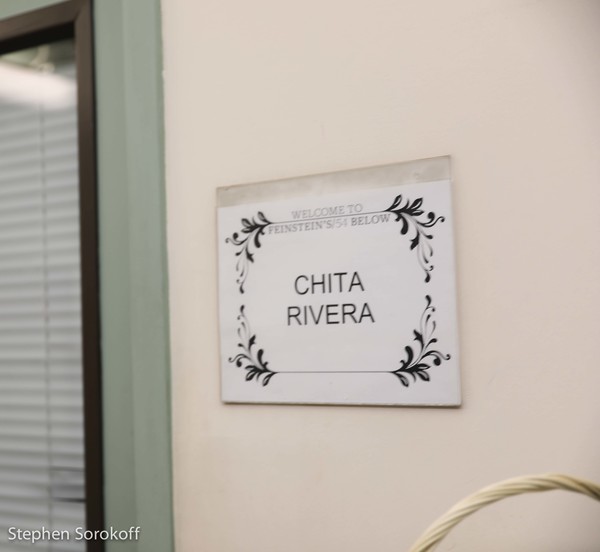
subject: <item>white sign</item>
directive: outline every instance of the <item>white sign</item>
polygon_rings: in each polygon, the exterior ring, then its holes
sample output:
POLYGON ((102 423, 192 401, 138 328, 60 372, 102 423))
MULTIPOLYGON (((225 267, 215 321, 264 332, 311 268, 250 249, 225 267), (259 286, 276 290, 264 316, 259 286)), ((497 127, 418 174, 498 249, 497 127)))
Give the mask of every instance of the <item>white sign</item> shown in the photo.
POLYGON ((231 188, 219 189, 219 290, 222 380, 222 397, 225 402, 387 405, 460 405, 460 388, 457 339, 451 197, 448 157, 431 160, 231 188))

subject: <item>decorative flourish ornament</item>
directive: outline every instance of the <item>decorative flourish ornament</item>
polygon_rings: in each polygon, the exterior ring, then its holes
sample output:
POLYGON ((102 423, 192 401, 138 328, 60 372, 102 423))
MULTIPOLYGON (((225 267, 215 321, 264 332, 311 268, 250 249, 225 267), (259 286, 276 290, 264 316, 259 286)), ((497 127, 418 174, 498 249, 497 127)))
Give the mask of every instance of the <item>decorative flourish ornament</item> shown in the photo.
POLYGON ((240 309, 240 313, 237 318, 240 324, 237 332, 239 340, 238 347, 242 351, 235 356, 228 359, 230 363, 235 363, 237 367, 246 370, 246 381, 251 381, 255 378, 258 383, 262 379, 262 385, 266 386, 275 373, 268 368, 268 362, 264 360, 264 350, 259 348, 255 354, 256 334, 252 333, 249 323, 245 314, 245 308, 243 304, 240 309))
POLYGON ((424 381, 430 381, 430 375, 427 371, 432 365, 439 366, 443 360, 448 360, 452 357, 432 348, 438 342, 437 338, 433 337, 436 329, 436 323, 433 319, 433 314, 436 308, 432 306, 431 296, 427 295, 426 298, 427 305, 421 317, 420 326, 420 331, 414 330, 414 339, 418 344, 418 349, 410 346, 405 346, 406 358, 400 361, 400 368, 391 372, 396 376, 405 387, 409 387, 409 380, 407 376, 410 375, 415 382, 418 378, 424 381))
POLYGON ((238 257, 236 264, 236 269, 238 276, 236 282, 239 286, 240 293, 244 293, 244 285, 247 278, 250 264, 254 262, 254 254, 251 250, 252 244, 257 249, 261 248, 260 236, 263 235, 265 230, 272 222, 267 219, 263 213, 259 211, 254 219, 241 218, 242 226, 241 233, 235 232, 230 238, 226 238, 226 243, 231 243, 239 248, 234 255, 238 257))
POLYGON ((396 216, 396 221, 402 223, 401 234, 406 235, 412 225, 415 233, 410 243, 410 250, 416 249, 417 253, 418 262, 425 272, 425 282, 429 282, 431 278, 431 273, 435 267, 431 263, 431 258, 433 255, 433 250, 430 240, 434 237, 425 230, 433 227, 439 222, 444 222, 445 218, 441 216, 436 217, 434 212, 427 213, 426 220, 422 220, 422 216, 426 213, 421 208, 423 202, 423 198, 418 198, 411 202, 410 199, 406 199, 406 204, 402 204, 403 199, 402 195, 398 195, 390 206, 384 211, 392 213, 396 216))

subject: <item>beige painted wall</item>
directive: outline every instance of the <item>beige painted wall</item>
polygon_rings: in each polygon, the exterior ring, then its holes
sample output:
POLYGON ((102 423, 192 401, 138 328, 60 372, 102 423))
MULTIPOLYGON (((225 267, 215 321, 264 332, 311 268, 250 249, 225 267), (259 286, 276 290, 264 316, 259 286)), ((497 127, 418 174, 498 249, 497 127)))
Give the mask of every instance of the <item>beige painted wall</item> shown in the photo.
MULTIPOLYGON (((520 474, 560 470, 600 481, 600 216, 600 2, 564 0, 297 0, 165 0, 163 4, 165 62, 168 220, 170 262, 176 539, 179 552, 406 551, 424 527, 459 498, 489 482, 520 474), (215 190, 218 186, 444 155, 453 157, 464 407, 454 410, 400 408, 225 406, 219 400, 216 276, 215 190)), ((597 550, 600 542, 599 506, 582 497, 553 493, 514 499, 492 507, 461 526, 440 550, 556 552, 597 550)))

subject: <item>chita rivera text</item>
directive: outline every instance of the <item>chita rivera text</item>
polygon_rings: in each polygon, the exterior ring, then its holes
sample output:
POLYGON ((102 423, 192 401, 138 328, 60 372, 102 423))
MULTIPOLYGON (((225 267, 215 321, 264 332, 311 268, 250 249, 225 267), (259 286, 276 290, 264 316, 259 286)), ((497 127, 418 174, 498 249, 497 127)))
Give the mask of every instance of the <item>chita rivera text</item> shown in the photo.
POLYGON ((345 298, 350 294, 357 294, 366 291, 363 282, 357 271, 349 272, 344 271, 318 274, 300 274, 293 280, 293 288, 296 294, 303 297, 329 295, 343 296, 334 301, 316 304, 293 305, 287 306, 287 326, 326 325, 371 323, 375 323, 375 319, 368 302, 355 302, 345 298))

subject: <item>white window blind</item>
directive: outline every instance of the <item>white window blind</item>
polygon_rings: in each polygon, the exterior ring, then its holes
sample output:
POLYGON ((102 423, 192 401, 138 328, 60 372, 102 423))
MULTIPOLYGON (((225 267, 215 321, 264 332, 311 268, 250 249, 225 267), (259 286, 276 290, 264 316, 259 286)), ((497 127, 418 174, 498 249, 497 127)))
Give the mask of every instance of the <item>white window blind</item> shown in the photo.
POLYGON ((85 550, 85 541, 75 541, 74 528, 85 526, 81 329, 76 91, 75 72, 72 55, 64 57, 65 43, 58 50, 63 53, 63 60, 46 59, 45 63, 17 63, 0 58, 0 550, 7 552, 29 550, 85 550), (22 541, 9 541, 8 527, 72 531, 71 541, 40 541, 35 545, 22 541))

